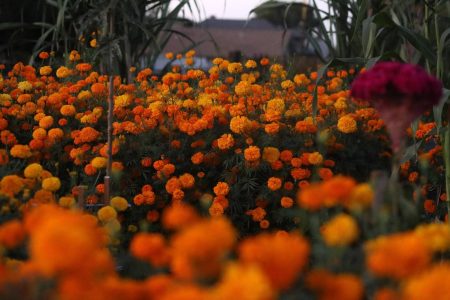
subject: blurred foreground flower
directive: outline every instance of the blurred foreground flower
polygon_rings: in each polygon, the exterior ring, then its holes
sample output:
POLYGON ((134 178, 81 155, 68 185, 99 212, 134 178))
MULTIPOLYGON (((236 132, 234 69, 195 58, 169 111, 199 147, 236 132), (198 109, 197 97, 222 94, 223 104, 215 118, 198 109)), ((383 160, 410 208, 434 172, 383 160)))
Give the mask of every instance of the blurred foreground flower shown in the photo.
POLYGON ((418 66, 396 62, 383 62, 377 64, 373 68, 357 77, 352 85, 351 94, 354 97, 370 101, 373 106, 379 111, 385 123, 393 144, 394 151, 398 151, 401 146, 404 137, 406 133, 405 131, 412 121, 428 110, 438 103, 442 95, 442 85, 440 81, 426 73, 423 69, 418 66))

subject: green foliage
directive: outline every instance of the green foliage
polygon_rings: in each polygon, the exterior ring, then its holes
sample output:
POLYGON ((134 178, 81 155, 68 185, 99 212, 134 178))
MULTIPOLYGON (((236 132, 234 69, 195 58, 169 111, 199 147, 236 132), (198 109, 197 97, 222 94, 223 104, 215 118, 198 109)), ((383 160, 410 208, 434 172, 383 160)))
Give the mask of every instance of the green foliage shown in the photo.
POLYGON ((0 25, 0 37, 8 42, 0 50, 0 57, 15 59, 14 52, 23 52, 24 56, 29 55, 32 64, 40 51, 49 50, 67 53, 71 50, 88 48, 91 40, 96 39, 97 47, 93 49, 91 55, 98 63, 104 63, 99 59, 106 56, 111 49, 114 55, 114 69, 126 79, 129 67, 142 65, 151 66, 161 52, 172 34, 183 34, 172 29, 176 22, 187 21, 181 17, 186 8, 192 13, 199 10, 195 1, 181 0, 175 5, 171 5, 169 0, 73 0, 36 0, 15 1, 7 0, 4 4, 8 9, 0 13, 3 21, 0 25))

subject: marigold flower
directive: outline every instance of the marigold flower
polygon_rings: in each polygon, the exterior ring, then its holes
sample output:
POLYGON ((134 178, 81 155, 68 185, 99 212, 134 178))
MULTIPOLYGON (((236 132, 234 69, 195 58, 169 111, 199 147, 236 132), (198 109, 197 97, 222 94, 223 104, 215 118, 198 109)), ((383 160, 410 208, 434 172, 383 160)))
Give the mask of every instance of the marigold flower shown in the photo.
POLYGON ((40 176, 43 170, 43 168, 40 164, 36 163, 32 163, 25 168, 24 172, 24 176, 27 178, 36 178, 40 176))
POLYGON ((282 207, 285 208, 289 208, 293 206, 294 200, 290 197, 282 197, 280 202, 282 207))
POLYGON ((415 300, 424 299, 434 299, 445 300, 450 294, 450 289, 449 285, 443 284, 442 285, 442 281, 450 278, 450 264, 446 262, 437 264, 430 268, 425 272, 413 277, 407 281, 403 287, 401 294, 402 295, 401 299, 415 300))
POLYGON ((402 279, 418 273, 426 269, 431 260, 431 253, 427 245, 422 238, 413 232, 405 232, 386 236, 382 236, 374 240, 367 242, 365 249, 366 255, 366 266, 373 274, 379 277, 385 277, 395 279, 402 279))
POLYGON ((45 190, 53 192, 58 190, 61 186, 61 183, 59 178, 55 177, 48 177, 50 178, 45 178, 42 182, 42 188, 45 190))
POLYGON ((30 150, 30 147, 26 145, 22 145, 16 144, 18 145, 15 145, 11 148, 10 153, 12 157, 21 158, 23 159, 28 158, 32 156, 32 154, 30 150))
POLYGON ((166 242, 164 238, 161 234, 147 233, 137 233, 133 238, 130 245, 130 250, 131 254, 137 258, 150 262, 153 266, 158 267, 165 266, 168 262, 169 255, 168 254, 168 247, 166 242))
POLYGON ((113 207, 108 205, 109 206, 105 206, 98 210, 97 215, 99 220, 103 222, 107 222, 113 219, 117 218, 117 212, 113 207))
POLYGON ((258 161, 260 159, 261 155, 259 147, 255 146, 250 146, 244 150, 244 156, 247 161, 252 162, 258 161))
POLYGON ((111 198, 110 203, 111 206, 118 211, 125 211, 128 207, 128 202, 125 198, 118 196, 111 198))
POLYGON ((352 243, 358 238, 359 234, 359 230, 358 225, 354 219, 350 216, 346 214, 339 214, 330 220, 321 227, 321 233, 323 238, 325 242, 328 246, 347 246, 352 243))
POLYGON ((341 117, 338 121, 337 127, 339 131, 347 134, 356 132, 357 130, 357 124, 354 118, 348 115, 341 117))
POLYGON ((218 182, 214 188, 214 193, 219 196, 219 195, 226 196, 229 192, 229 187, 227 183, 225 182, 218 182))
POLYGON ((170 206, 164 209, 162 216, 162 223, 165 229, 172 230, 178 230, 190 225, 196 223, 200 218, 196 210, 192 206, 185 204, 181 202, 175 202, 170 206))
POLYGON ((274 177, 270 177, 267 182, 267 185, 270 190, 275 191, 280 189, 282 185, 282 180, 280 178, 274 177))
POLYGON ((363 299, 364 293, 364 287, 361 279, 354 275, 345 273, 337 274, 333 274, 328 271, 317 269, 310 272, 306 277, 305 281, 307 287, 317 293, 320 300, 330 299, 343 300, 358 300, 363 299))
POLYGON ((62 196, 64 197, 60 197, 58 202, 60 206, 67 208, 70 208, 76 205, 76 201, 74 197, 72 196, 62 196))
POLYGON ((263 150, 262 159, 272 164, 273 163, 277 161, 280 157, 280 152, 277 148, 273 147, 265 147, 263 150))
POLYGON ((21 222, 17 220, 12 220, 2 224, 0 227, 0 245, 8 249, 12 249, 18 246, 22 243, 25 238, 25 232, 23 226, 21 222))
POLYGON ((72 74, 72 71, 66 67, 62 66, 58 68, 56 72, 56 76, 59 78, 66 78, 72 74))
POLYGON ((239 246, 238 252, 239 254, 239 260, 248 265, 254 264, 260 267, 268 277, 273 287, 277 289, 288 289, 297 278, 307 263, 310 250, 310 247, 306 239, 297 234, 278 233, 274 234, 263 233, 257 236, 245 239, 239 246))
POLYGON ((99 169, 101 169, 106 168, 107 164, 107 159, 103 157, 96 157, 92 159, 91 164, 94 168, 99 169))
POLYGON ((232 118, 230 122, 230 127, 231 131, 235 133, 240 134, 244 133, 250 128, 251 124, 250 120, 247 117, 243 116, 236 116, 232 118))
POLYGON ((233 136, 230 134, 224 134, 217 140, 217 144, 220 150, 226 150, 232 148, 234 145, 234 141, 235 143, 233 136))

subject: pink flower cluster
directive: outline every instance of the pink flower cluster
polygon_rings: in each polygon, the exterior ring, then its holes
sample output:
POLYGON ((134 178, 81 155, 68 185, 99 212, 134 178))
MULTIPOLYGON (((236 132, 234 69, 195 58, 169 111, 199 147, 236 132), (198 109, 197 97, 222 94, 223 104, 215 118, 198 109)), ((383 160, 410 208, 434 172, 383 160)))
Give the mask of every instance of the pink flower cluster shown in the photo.
POLYGON ((403 146, 407 127, 409 127, 412 121, 428 110, 438 103, 442 95, 442 82, 431 76, 420 67, 415 65, 407 64, 396 62, 380 62, 368 71, 359 75, 352 84, 351 93, 353 97, 369 101, 379 112, 384 121, 391 138, 394 151, 398 151, 403 146))
POLYGON ((377 109, 394 106, 403 105, 408 107, 415 117, 437 104, 442 95, 442 86, 441 82, 429 74, 420 67, 415 65, 396 62, 382 62, 375 65, 373 68, 357 77, 352 85, 351 94, 353 97, 370 101, 377 109))

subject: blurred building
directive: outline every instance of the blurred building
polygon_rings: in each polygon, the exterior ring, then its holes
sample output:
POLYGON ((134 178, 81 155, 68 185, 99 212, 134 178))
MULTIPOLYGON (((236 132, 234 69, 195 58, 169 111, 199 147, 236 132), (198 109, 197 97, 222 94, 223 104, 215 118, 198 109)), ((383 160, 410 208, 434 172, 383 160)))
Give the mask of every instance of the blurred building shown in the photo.
MULTIPOLYGON (((181 34, 173 34, 165 47, 163 52, 183 53, 190 49, 195 49, 197 58, 201 61, 201 68, 209 60, 216 57, 221 57, 236 61, 248 58, 257 59, 264 57, 268 57, 277 62, 288 64, 302 71, 311 68, 315 68, 319 62, 313 47, 307 40, 305 31, 297 27, 285 29, 283 26, 277 25, 264 19, 232 20, 210 18, 197 24, 177 25, 173 29, 181 34)), ((168 62, 162 55, 155 65, 156 71, 168 62)), ((326 51, 325 45, 322 51, 326 51)))

